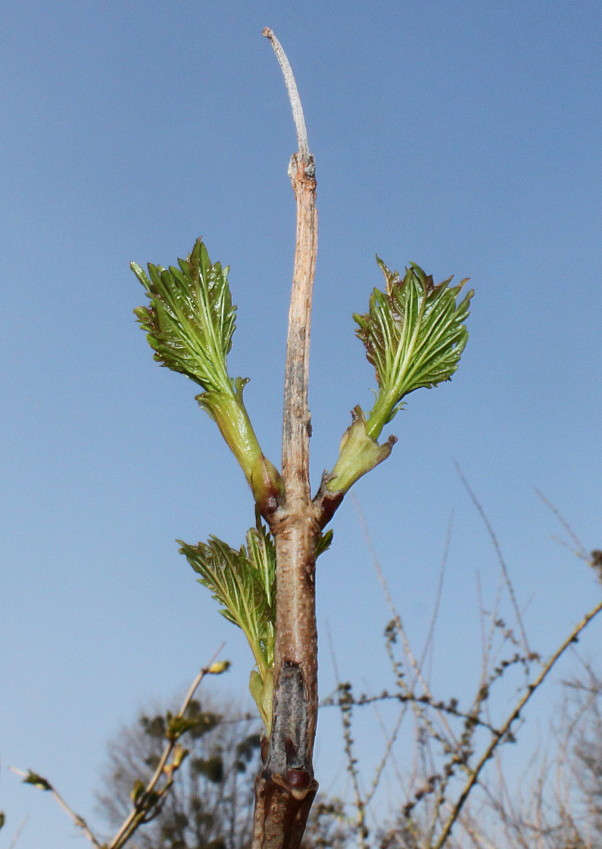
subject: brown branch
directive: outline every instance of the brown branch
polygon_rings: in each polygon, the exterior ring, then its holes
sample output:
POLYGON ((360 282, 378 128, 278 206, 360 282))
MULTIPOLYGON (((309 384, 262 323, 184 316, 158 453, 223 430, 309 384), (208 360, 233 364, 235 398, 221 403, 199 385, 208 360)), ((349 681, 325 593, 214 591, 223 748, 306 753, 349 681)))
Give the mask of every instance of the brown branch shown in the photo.
POLYGON ((317 246, 316 184, 314 162, 309 151, 300 100, 288 60, 272 31, 267 28, 262 33, 270 39, 283 71, 297 130, 299 150, 291 159, 289 173, 296 199, 297 215, 296 245, 286 353, 283 421, 282 476, 284 483, 284 501, 275 512, 270 523, 276 550, 276 612, 273 718, 270 741, 264 747, 265 763, 257 779, 253 849, 296 849, 300 844, 317 785, 313 775, 312 759, 317 717, 317 636, 315 612, 315 549, 320 530, 310 494, 309 473, 309 441, 311 428, 308 399, 310 321, 317 246))
POLYGON ((300 155, 307 164, 309 162, 311 155, 309 151, 306 126, 301 102, 292 69, 285 53, 280 43, 273 32, 269 27, 265 27, 262 34, 270 40, 282 71, 289 98, 297 135, 298 151, 300 155))

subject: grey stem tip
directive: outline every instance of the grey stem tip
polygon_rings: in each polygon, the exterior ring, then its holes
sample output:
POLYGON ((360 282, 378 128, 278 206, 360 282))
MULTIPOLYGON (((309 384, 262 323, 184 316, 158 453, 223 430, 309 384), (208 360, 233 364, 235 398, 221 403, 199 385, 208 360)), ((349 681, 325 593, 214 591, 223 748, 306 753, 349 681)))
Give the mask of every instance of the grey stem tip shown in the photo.
POLYGON ((271 43, 282 71, 289 98, 297 135, 298 151, 305 163, 309 162, 311 156, 308 144, 307 131, 301 101, 292 69, 287 57, 278 39, 269 27, 265 27, 261 34, 268 38, 271 43))

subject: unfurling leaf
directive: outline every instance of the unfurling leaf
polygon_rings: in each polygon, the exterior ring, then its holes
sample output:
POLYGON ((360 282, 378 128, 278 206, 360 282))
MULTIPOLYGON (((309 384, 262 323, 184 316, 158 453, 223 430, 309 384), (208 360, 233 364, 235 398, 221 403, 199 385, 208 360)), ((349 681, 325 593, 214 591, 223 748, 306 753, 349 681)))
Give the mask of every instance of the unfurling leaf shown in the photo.
POLYGON ((228 268, 218 263, 212 264, 205 245, 198 239, 187 260, 179 260, 179 268, 148 264, 148 274, 135 262, 130 266, 145 289, 151 303, 134 310, 159 363, 189 377, 204 390, 196 399, 216 422, 224 438, 240 465, 252 490, 260 512, 265 517, 275 510, 283 491, 280 474, 262 453, 243 401, 242 390, 248 380, 239 377, 232 379, 228 374, 226 358, 230 350, 235 326, 236 307, 232 304, 228 280, 228 268))
POLYGON ((260 671, 273 665, 273 654, 275 611, 275 554, 273 542, 268 532, 263 527, 250 529, 247 534, 246 545, 237 550, 213 536, 206 542, 192 546, 180 541, 181 551, 195 571, 201 575, 199 582, 210 589, 214 597, 222 606, 221 614, 244 631, 260 671))
POLYGON ((187 260, 178 260, 179 268, 171 267, 167 269, 152 264, 148 264, 148 275, 135 263, 130 264, 132 269, 146 290, 151 304, 147 307, 139 307, 135 311, 141 326, 146 332, 149 343, 155 352, 155 359, 172 370, 185 374, 207 391, 227 391, 230 385, 226 365, 226 356, 230 349, 235 326, 235 307, 232 303, 228 281, 228 268, 218 263, 212 264, 203 243, 199 238, 187 260))
POLYGON ((378 384, 375 403, 367 419, 359 405, 352 412, 352 423, 343 436, 340 444, 339 457, 333 471, 325 477, 325 488, 331 492, 345 493, 355 481, 388 457, 397 438, 392 436, 381 446, 377 441, 384 427, 402 406, 404 397, 421 387, 432 387, 451 378, 457 367, 468 338, 468 332, 464 324, 473 292, 469 292, 458 304, 456 300, 466 281, 450 287, 451 278, 437 285, 416 264, 411 264, 404 277, 392 271, 377 256, 377 261, 385 276, 385 291, 374 289, 370 299, 369 313, 353 316, 358 326, 356 333, 365 345, 368 360, 374 365, 378 384))
POLYGON ((468 338, 468 332, 464 324, 473 292, 469 292, 458 304, 456 300, 466 281, 450 287, 451 278, 437 285, 416 264, 411 264, 403 278, 376 258, 385 276, 386 286, 385 291, 374 289, 370 299, 369 312, 364 315, 353 315, 359 329, 355 332, 365 345, 368 360, 374 365, 379 386, 376 402, 368 418, 366 429, 368 436, 377 439, 384 425, 388 423, 399 409, 405 396, 421 387, 432 387, 451 378, 457 367, 468 338))
POLYGON ((252 650, 257 668, 252 674, 250 688, 268 730, 271 717, 271 701, 269 710, 266 704, 268 690, 271 694, 271 678, 274 659, 275 607, 275 551, 272 537, 264 527, 249 529, 246 539, 246 545, 237 550, 213 536, 206 542, 192 546, 180 541, 181 551, 195 571, 200 575, 199 582, 208 588, 222 607, 221 614, 242 629, 252 650))
POLYGON ((249 688, 250 692, 258 708, 261 717, 264 723, 266 731, 266 736, 270 736, 272 721, 273 691, 274 691, 273 669, 266 669, 261 675, 255 668, 250 672, 249 688))
POLYGON ((357 479, 385 460, 390 454, 393 446, 397 440, 392 436, 382 445, 378 444, 377 440, 367 434, 366 422, 361 408, 357 405, 352 412, 352 423, 342 436, 339 451, 339 458, 326 483, 327 489, 333 492, 346 492, 357 479))

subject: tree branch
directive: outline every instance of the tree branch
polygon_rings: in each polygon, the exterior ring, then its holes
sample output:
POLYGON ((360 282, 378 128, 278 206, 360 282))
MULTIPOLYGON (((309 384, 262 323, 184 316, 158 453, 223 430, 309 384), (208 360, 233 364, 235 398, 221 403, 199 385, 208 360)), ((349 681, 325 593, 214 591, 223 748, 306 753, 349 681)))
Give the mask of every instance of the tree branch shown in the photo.
POLYGON ((8 767, 12 772, 22 777, 24 782, 38 787, 43 790, 50 792, 53 797, 59 806, 71 819, 76 827, 80 828, 88 839, 96 849, 103 849, 103 847, 92 832, 83 818, 75 812, 61 795, 48 780, 31 772, 26 772, 14 767, 8 767))

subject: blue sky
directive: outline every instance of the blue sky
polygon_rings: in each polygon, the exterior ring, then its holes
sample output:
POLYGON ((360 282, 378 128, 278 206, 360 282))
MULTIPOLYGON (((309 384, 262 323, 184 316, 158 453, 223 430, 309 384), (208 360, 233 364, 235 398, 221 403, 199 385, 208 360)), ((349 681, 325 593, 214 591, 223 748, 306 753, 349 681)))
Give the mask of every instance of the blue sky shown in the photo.
MULTIPOLYGON (((281 74, 261 28, 271 25, 287 51, 299 83, 318 175, 320 230, 312 350, 312 468, 316 487, 322 469, 332 466, 353 405, 369 407, 374 375, 353 332, 352 312, 365 312, 371 287, 382 284, 374 253, 397 269, 414 260, 437 279, 470 277, 475 288, 468 346, 453 383, 413 395, 390 429, 400 438, 391 458, 354 489, 395 600, 418 647, 428 627, 448 526, 453 522, 443 605, 437 632, 433 679, 444 696, 470 692, 480 670, 477 575, 487 604, 495 596, 499 572, 489 539, 455 468, 457 462, 481 501, 500 539, 535 648, 547 652, 595 600, 598 589, 585 567, 553 538, 565 532, 534 491, 538 487, 568 520, 588 550, 600 546, 601 294, 601 5, 597 2, 425 2, 323 3, 23 1, 4 10, 1 42, 3 103, 0 229, 3 247, 2 404, 2 577, 0 739, 0 807, 9 817, 0 845, 7 845, 27 816, 18 849, 84 843, 49 799, 20 784, 7 765, 34 769, 50 778, 80 812, 95 822, 93 801, 108 739, 146 703, 181 691, 223 640, 234 670, 209 687, 215 696, 244 700, 250 655, 177 552, 176 537, 192 542, 215 534, 238 546, 252 521, 251 495, 211 422, 194 403, 195 386, 155 364, 131 311, 144 300, 128 262, 171 264, 202 234, 213 258, 228 264, 238 320, 230 371, 252 378, 245 398, 265 452, 278 462, 285 327, 294 242, 294 201, 285 170, 296 142, 281 74)), ((335 519, 335 546, 320 564, 318 613, 321 633, 330 633, 340 675, 374 691, 391 682, 380 637, 388 615, 351 498, 335 519)), ((329 790, 340 768, 336 719, 324 718, 318 746, 318 777, 329 790)), ((321 655, 322 691, 334 686, 331 651, 325 638, 321 655)), ((539 698, 533 721, 561 696, 554 686, 539 698)), ((598 622, 580 646, 591 658, 602 633, 598 622)))

